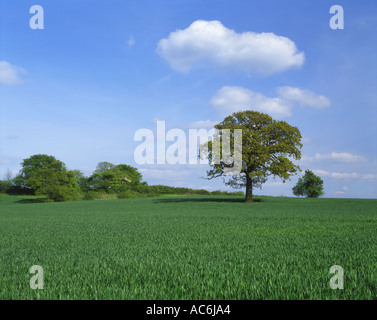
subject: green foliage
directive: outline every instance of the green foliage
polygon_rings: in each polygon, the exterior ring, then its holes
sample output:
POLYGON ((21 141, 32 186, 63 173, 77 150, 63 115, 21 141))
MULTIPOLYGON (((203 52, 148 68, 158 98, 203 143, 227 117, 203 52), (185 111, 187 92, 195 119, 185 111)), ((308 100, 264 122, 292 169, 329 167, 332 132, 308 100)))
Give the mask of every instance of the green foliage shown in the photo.
MULTIPOLYGON (((7 189, 5 181, 0 181, 0 192, 7 192, 13 194, 35 194, 39 195, 44 194, 48 196, 48 199, 57 202, 71 200, 99 200, 120 198, 121 199, 145 196, 172 195, 211 195, 212 193, 206 190, 196 190, 188 188, 174 187, 159 185, 150 186, 143 180, 140 172, 134 167, 124 164, 115 165, 108 162, 102 162, 98 163, 97 168, 90 177, 85 177, 82 171, 78 170, 67 171, 64 163, 52 156, 44 155, 34 155, 22 162, 23 167, 20 173, 10 182, 11 187, 7 189)), ((224 191, 218 191, 213 194, 226 195, 234 195, 237 194, 224 191)))
POLYGON ((10 170, 8 169, 7 169, 4 176, 4 180, 0 180, 0 193, 7 193, 9 192, 12 185, 12 174, 10 170))
POLYGON ((89 179, 89 178, 85 176, 83 172, 79 170, 72 170, 72 171, 74 174, 78 186, 82 192, 87 192, 90 190, 89 179))
POLYGON ((232 157, 236 156, 234 145, 234 137, 235 129, 242 129, 242 168, 240 174, 235 174, 227 181, 224 177, 224 182, 228 185, 235 188, 242 188, 246 187, 246 202, 252 201, 252 188, 261 186, 267 180, 268 176, 278 177, 285 181, 301 169, 291 161, 291 158, 298 160, 301 158, 301 134, 298 128, 291 126, 284 121, 276 121, 266 114, 254 111, 243 111, 234 113, 215 126, 217 130, 217 138, 220 142, 220 152, 221 158, 219 164, 213 164, 214 153, 212 140, 205 145, 201 145, 201 157, 205 157, 204 152, 208 147, 208 158, 213 170, 207 171, 208 178, 211 179, 225 176, 226 169, 232 169, 235 164, 227 164, 222 157, 223 141, 224 137, 221 130, 229 128, 231 132, 230 139, 231 148, 230 152, 232 157))
POLYGON ((190 189, 186 188, 173 187, 161 185, 151 185, 153 186, 148 186, 148 192, 151 194, 161 195, 172 194, 178 194, 176 195, 183 194, 188 194, 190 193, 190 189))
POLYGON ((29 179, 35 179, 36 172, 43 170, 50 169, 55 171, 66 170, 64 163, 58 160, 54 156, 50 156, 45 154, 37 154, 23 160, 21 164, 22 168, 19 175, 14 178, 12 182, 12 187, 10 193, 36 194, 37 191, 34 186, 31 185, 29 179))
POLYGON ((125 191, 124 191, 118 194, 118 199, 136 198, 144 197, 142 196, 144 195, 137 192, 131 190, 127 190, 125 191))
POLYGON ((134 189, 141 184, 142 175, 138 171, 137 169, 131 166, 125 164, 115 165, 106 162, 102 162, 97 165, 97 170, 93 174, 88 180, 88 184, 92 190, 101 191, 112 194, 110 193, 118 194, 125 191, 130 189, 134 189))
POLYGON ((27 181, 29 177, 35 173, 37 171, 41 169, 54 169, 58 171, 64 169, 65 167, 64 163, 58 160, 53 156, 51 156, 44 154, 37 154, 23 160, 24 161, 20 164, 22 165, 21 176, 27 181))
POLYGON ((194 194, 201 195, 208 195, 211 193, 208 191, 203 189, 199 189, 197 190, 192 190, 193 195, 194 194))
POLYGON ((0 195, 0 297, 4 300, 150 300, 336 300, 377 300, 377 252, 376 213, 377 199, 328 199, 263 197, 261 202, 252 207, 252 217, 250 207, 243 205, 241 197, 232 199, 226 196, 185 196, 95 201, 80 201, 44 204, 23 202, 28 198, 0 195), (44 268, 45 290, 31 290, 29 284, 32 275, 27 272, 34 263, 44 268), (345 290, 330 290, 329 281, 334 275, 328 272, 334 263, 344 267, 345 290))
POLYGON ((97 164, 96 171, 95 169, 94 173, 98 173, 100 174, 105 172, 106 171, 110 170, 115 167, 115 165, 111 163, 107 162, 100 162, 97 164))
POLYGON ((97 191, 89 191, 85 193, 84 194, 82 200, 106 200, 115 199, 117 195, 113 194, 109 194, 105 192, 97 191))
POLYGON ((77 185, 77 181, 75 177, 74 172, 68 170, 64 167, 59 169, 55 168, 42 168, 38 169, 30 174, 28 180, 27 180, 30 186, 33 190, 36 190, 35 194, 46 194, 48 197, 50 199, 57 202, 61 201, 76 200, 79 198, 79 189, 77 185))
POLYGON ((35 194, 34 190, 32 190, 24 177, 20 174, 11 180, 11 185, 7 191, 5 191, 9 194, 20 195, 30 195, 35 194))
POLYGON ((305 169, 305 175, 299 179, 297 183, 292 189, 294 195, 299 196, 304 196, 314 198, 316 198, 324 194, 323 187, 323 181, 320 177, 315 175, 312 171, 307 169, 306 171, 305 169))

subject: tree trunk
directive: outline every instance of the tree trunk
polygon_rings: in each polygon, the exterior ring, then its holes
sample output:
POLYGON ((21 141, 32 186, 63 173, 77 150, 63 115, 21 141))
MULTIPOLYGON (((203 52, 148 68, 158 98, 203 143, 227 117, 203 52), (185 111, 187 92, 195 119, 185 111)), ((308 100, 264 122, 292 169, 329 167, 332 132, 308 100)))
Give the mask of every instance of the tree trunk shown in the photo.
POLYGON ((252 179, 250 178, 248 172, 246 175, 246 190, 245 203, 253 202, 252 193, 252 179))

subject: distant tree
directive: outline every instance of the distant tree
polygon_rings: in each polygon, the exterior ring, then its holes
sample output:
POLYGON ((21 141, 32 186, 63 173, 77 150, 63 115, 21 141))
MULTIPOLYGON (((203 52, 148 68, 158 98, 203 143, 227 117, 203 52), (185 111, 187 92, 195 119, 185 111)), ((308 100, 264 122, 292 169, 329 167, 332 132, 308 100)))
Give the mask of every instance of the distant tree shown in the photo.
POLYGON ((85 176, 83 172, 79 170, 72 170, 73 173, 77 182, 78 187, 84 192, 85 192, 89 191, 90 187, 89 182, 89 178, 85 176))
POLYGON ((72 200, 77 198, 80 191, 78 187, 74 172, 67 170, 65 164, 61 161, 56 159, 55 157, 44 154, 37 154, 23 160, 20 172, 12 181, 12 188, 13 193, 45 194, 53 201, 59 201, 72 200))
POLYGON ((96 170, 93 172, 98 173, 104 173, 104 172, 109 170, 115 167, 115 165, 111 163, 107 162, 99 162, 97 165, 96 170))
POLYGON ((9 168, 7 169, 6 170, 4 177, 4 181, 11 182, 12 178, 12 173, 10 169, 9 168))
POLYGON ((1 183, 0 192, 4 193, 8 193, 10 191, 12 184, 12 173, 10 169, 8 168, 5 173, 4 175, 4 179, 1 183))
POLYGON ((10 194, 33 194, 34 192, 27 183, 25 179, 20 175, 22 174, 17 174, 11 181, 11 185, 9 189, 6 192, 10 194))
POLYGON ((30 189, 30 193, 35 193, 37 189, 35 189, 30 185, 29 180, 37 172, 42 169, 54 169, 58 171, 61 170, 66 170, 63 162, 58 160, 54 156, 50 156, 45 154, 37 154, 23 160, 21 164, 22 168, 19 175, 14 179, 14 183, 17 188, 22 189, 30 189))
MULTIPOLYGON (((218 131, 217 141, 220 141, 220 150, 223 146, 223 140, 222 129, 230 129, 230 145, 234 147, 230 151, 232 158, 235 154, 234 143, 234 129, 242 129, 242 166, 240 174, 234 174, 227 182, 224 178, 224 182, 234 188, 242 188, 246 187, 245 202, 253 202, 252 191, 254 187, 261 187, 263 183, 267 181, 268 176, 280 177, 284 181, 288 179, 297 172, 300 168, 292 162, 292 158, 298 161, 301 157, 300 147, 302 147, 301 140, 301 135, 299 129, 290 125, 283 121, 276 121, 266 114, 255 111, 248 110, 234 113, 215 126, 218 131)), ((231 169, 235 164, 230 164, 221 157, 220 163, 213 163, 214 153, 212 140, 207 144, 208 150, 208 158, 212 170, 207 171, 208 180, 219 177, 224 177, 227 169, 231 169)), ((201 154, 204 149, 202 144, 201 149, 201 154)))
POLYGON ((123 184, 127 182, 128 182, 132 185, 130 186, 135 186, 141 183, 142 178, 142 174, 136 168, 129 165, 123 164, 118 164, 114 169, 120 172, 121 177, 123 184))
POLYGON ((307 169, 306 171, 305 169, 305 175, 299 179, 297 183, 292 189, 294 195, 299 196, 304 196, 309 197, 316 198, 324 194, 323 187, 323 181, 320 177, 315 175, 312 171, 307 169))
POLYGON ((141 183, 142 176, 137 169, 131 166, 125 164, 115 165, 111 164, 107 162, 102 162, 97 165, 97 168, 94 172, 89 178, 89 184, 93 190, 97 191, 101 191, 109 193, 118 193, 122 192, 126 190, 133 189, 141 183))

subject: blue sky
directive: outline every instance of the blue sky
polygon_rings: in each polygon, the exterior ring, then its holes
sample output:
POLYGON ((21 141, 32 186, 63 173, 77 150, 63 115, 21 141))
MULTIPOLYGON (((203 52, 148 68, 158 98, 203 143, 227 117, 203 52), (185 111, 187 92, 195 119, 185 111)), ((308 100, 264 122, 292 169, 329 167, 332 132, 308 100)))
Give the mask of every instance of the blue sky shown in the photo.
MULTIPOLYGON (((202 180, 208 167, 204 165, 137 165, 134 160, 134 150, 141 143, 133 141, 135 132, 143 127, 156 131, 156 120, 166 121, 166 127, 184 129, 210 126, 233 112, 249 108, 264 112, 299 128, 303 136, 301 168, 313 170, 324 179, 326 197, 348 197, 377 198, 377 41, 377 2, 373 0, 353 1, 296 0, 232 1, 94 1, 85 0, 26 1, 2 0, 1 4, 0 63, 0 177, 9 169, 16 174, 23 159, 38 153, 54 155, 71 169, 79 169, 89 175, 100 161, 129 164, 139 168, 148 183, 227 190, 220 180, 202 180), (44 30, 34 30, 29 27, 30 7, 37 4, 44 8, 44 30), (332 30, 329 25, 331 5, 342 5, 344 12, 344 29, 332 30)), ((291 195, 292 185, 298 180, 297 175, 288 183, 270 180, 255 194, 291 195)))

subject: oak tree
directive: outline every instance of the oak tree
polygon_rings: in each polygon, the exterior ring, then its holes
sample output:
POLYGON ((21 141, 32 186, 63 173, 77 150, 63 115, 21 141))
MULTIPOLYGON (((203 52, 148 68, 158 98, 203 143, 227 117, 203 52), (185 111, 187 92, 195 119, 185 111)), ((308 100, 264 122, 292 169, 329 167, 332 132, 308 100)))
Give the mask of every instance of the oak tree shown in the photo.
MULTIPOLYGON (((225 184, 235 188, 246 188, 245 202, 253 202, 253 188, 262 186, 267 180, 270 175, 276 178, 281 178, 284 182, 301 169, 292 161, 301 159, 301 134, 298 128, 290 125, 284 121, 277 121, 267 114, 250 110, 234 113, 215 126, 216 132, 214 137, 219 141, 220 149, 220 161, 214 162, 213 160, 215 155, 213 145, 214 138, 207 143, 209 164, 213 168, 207 172, 208 179, 223 177, 225 184), (228 140, 230 140, 230 154, 234 159, 237 155, 235 145, 235 129, 242 129, 242 146, 238 149, 242 151, 242 157, 241 168, 227 179, 226 173, 234 167, 235 161, 231 163, 225 160, 223 154, 224 136, 222 132, 225 129, 229 129, 230 133, 228 140)), ((201 145, 201 153, 205 149, 201 145)))

